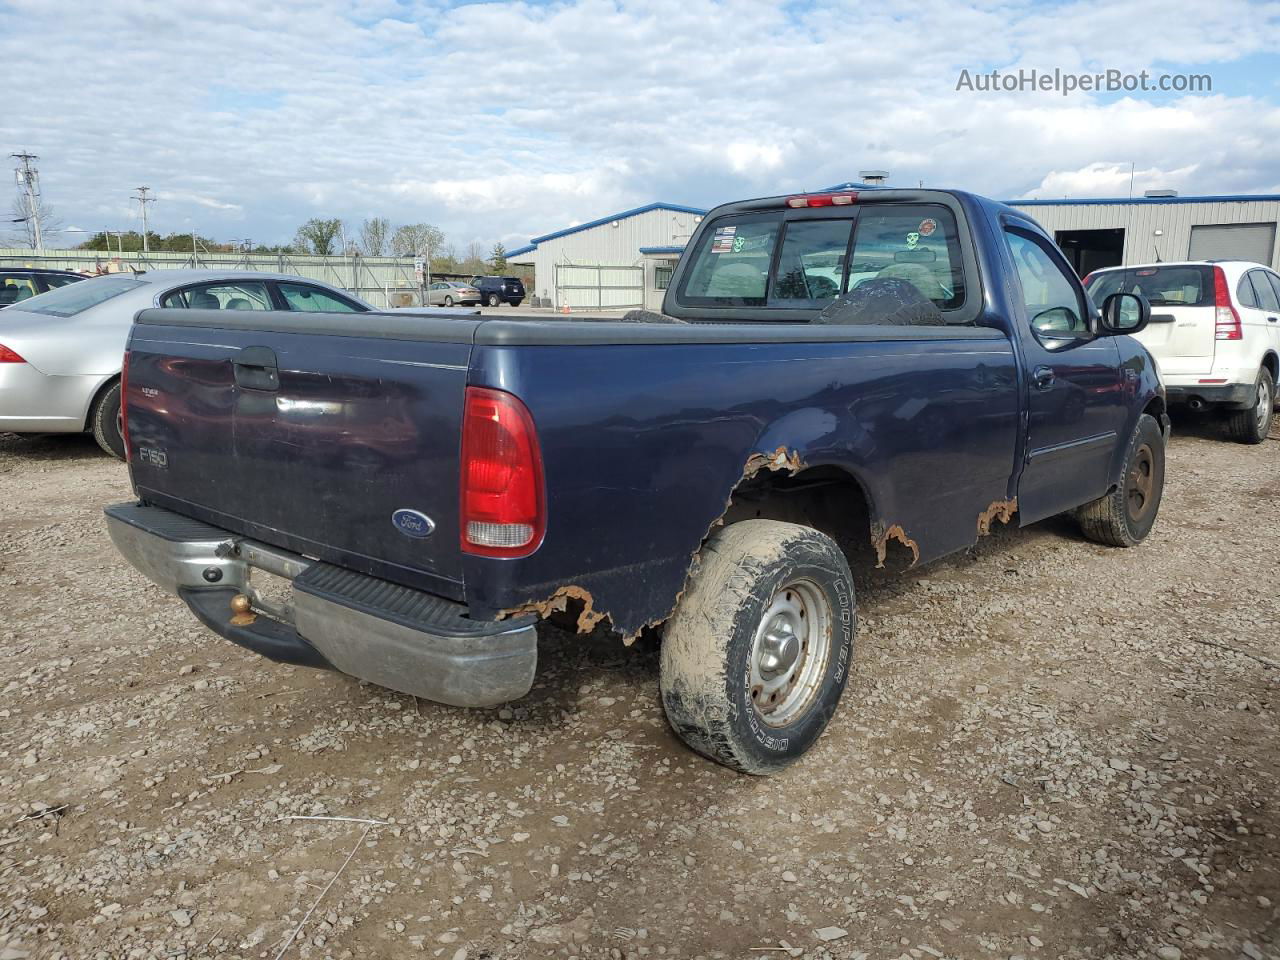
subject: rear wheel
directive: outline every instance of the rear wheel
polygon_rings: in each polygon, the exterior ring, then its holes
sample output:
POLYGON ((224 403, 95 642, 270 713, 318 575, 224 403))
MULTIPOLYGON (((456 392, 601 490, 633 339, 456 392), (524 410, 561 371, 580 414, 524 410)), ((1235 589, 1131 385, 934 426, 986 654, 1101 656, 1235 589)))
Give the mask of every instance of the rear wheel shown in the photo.
POLYGON ((818 739, 832 716, 845 686, 852 659, 857 609, 846 559, 832 539, 808 527, 768 520, 747 520, 713 534, 701 553, 700 565, 664 631, 659 682, 665 711, 674 731, 695 751, 738 771, 754 774, 775 773, 804 754, 818 739))
POLYGON ((90 414, 90 426, 96 441, 103 450, 121 460, 125 460, 125 446, 123 436, 123 425, 121 403, 121 384, 116 382, 103 392, 96 402, 90 414))
POLYGON ((1268 436, 1273 415, 1275 402, 1275 384, 1270 370, 1264 366, 1260 371, 1256 385, 1253 407, 1231 413, 1228 422, 1228 430, 1233 439, 1246 444, 1259 444, 1268 436))
POLYGON ((1121 481, 1115 490, 1077 510, 1076 517, 1085 536, 1096 542, 1122 547, 1132 547, 1144 540, 1154 525, 1163 493, 1165 466, 1165 439, 1157 421, 1149 415, 1142 414, 1128 448, 1121 481))

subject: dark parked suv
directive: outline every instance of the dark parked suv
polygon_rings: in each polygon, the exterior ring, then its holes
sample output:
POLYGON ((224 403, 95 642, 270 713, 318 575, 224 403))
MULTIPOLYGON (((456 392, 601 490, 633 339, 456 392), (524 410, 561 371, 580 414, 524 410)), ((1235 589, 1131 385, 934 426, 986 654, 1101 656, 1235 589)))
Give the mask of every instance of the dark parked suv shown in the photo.
POLYGON ((481 292, 481 302, 493 308, 504 302, 512 306, 519 306, 525 297, 526 292, 521 279, 514 277, 478 276, 472 278, 471 285, 481 292))

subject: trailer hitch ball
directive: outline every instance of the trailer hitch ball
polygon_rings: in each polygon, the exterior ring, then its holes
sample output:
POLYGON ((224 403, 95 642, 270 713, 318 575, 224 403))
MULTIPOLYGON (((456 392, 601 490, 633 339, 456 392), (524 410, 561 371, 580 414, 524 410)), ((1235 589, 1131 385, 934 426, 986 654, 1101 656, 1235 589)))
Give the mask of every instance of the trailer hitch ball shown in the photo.
POLYGON ((234 625, 242 626, 252 624, 256 619, 256 615, 252 611, 250 598, 244 594, 237 594, 230 599, 230 606, 233 612, 230 622, 234 625))

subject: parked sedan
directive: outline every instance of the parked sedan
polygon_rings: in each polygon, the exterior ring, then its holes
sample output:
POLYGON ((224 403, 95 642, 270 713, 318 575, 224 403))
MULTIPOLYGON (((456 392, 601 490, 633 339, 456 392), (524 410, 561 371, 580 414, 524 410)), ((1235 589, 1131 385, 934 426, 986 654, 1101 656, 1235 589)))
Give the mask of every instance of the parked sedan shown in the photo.
POLYGON ((123 460, 125 452, 120 415, 122 356, 134 314, 149 307, 201 309, 211 311, 290 311, 336 313, 368 312, 374 309, 352 295, 319 282, 286 275, 198 270, 165 270, 140 274, 117 274, 76 282, 26 299, 0 313, 0 432, 31 433, 92 432, 100 447, 123 460))
POLYGON ((81 275, 67 271, 33 268, 0 267, 0 310, 39 295, 53 289, 87 279, 81 275))
POLYGON ((429 305, 441 305, 450 308, 456 304, 469 305, 479 305, 481 298, 480 291, 471 285, 455 281, 441 281, 432 283, 428 289, 427 296, 429 305))

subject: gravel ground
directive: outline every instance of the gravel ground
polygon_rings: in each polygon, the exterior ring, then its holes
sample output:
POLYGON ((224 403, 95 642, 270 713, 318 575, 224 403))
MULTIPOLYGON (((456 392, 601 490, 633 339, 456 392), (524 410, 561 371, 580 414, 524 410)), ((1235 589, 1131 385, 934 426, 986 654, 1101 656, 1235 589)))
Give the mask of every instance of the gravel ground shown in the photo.
POLYGON ((744 778, 690 755, 667 729, 656 693, 656 650, 623 648, 614 638, 544 632, 538 685, 526 699, 499 710, 441 708, 333 674, 271 665, 204 631, 181 604, 139 578, 110 549, 99 510, 130 495, 125 471, 82 438, 0 438, 0 635, 7 653, 0 674, 0 959, 166 957, 547 957, 1131 957, 1280 958, 1280 722, 1280 490, 1277 443, 1248 448, 1225 441, 1209 421, 1177 423, 1162 514, 1150 541, 1130 552, 1088 544, 1063 520, 996 534, 965 555, 903 576, 862 574, 858 664, 834 724, 807 759, 774 779, 744 778))

